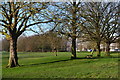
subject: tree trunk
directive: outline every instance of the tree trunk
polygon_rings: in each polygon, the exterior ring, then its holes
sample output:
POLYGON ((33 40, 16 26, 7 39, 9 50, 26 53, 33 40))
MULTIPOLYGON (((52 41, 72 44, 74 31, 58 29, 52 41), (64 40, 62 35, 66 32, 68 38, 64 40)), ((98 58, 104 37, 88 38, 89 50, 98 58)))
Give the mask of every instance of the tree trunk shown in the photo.
POLYGON ((106 55, 109 56, 110 56, 110 43, 108 42, 106 42, 106 55))
POLYGON ((76 27, 77 19, 77 15, 76 17, 77 11, 77 7, 76 9, 77 5, 76 0, 73 1, 72 14, 72 19, 73 17, 72 21, 71 26, 72 24, 72 30, 73 32, 71 37, 72 39, 72 45, 71 49, 72 53, 71 59, 75 59, 76 57, 76 34, 77 30, 76 32, 77 26, 76 27))
POLYGON ((42 52, 44 52, 43 46, 42 48, 42 52))
POLYGON ((17 51, 17 38, 13 37, 15 38, 11 38, 10 41, 10 51, 9 62, 7 67, 11 67, 9 68, 19 66, 18 62, 17 51))
POLYGON ((72 54, 71 58, 74 59, 76 58, 76 38, 74 38, 76 37, 72 38, 72 47, 71 48, 72 54))
POLYGON ((101 53, 100 46, 100 42, 97 42, 97 47, 98 51, 97 56, 98 57, 102 56, 99 54, 101 53))

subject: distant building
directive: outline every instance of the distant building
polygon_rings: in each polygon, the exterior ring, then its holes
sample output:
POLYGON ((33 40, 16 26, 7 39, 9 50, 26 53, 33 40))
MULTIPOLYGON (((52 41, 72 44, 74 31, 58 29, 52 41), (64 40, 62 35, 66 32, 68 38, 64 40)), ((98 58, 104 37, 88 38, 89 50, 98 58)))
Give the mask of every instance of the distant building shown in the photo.
MULTIPOLYGON (((95 48, 95 43, 93 42, 88 41, 84 42, 81 40, 77 39, 76 42, 76 51, 87 51, 92 48, 95 48), (94 44, 93 45, 93 43, 94 43, 94 44)), ((118 49, 119 51, 120 47, 120 44, 116 43, 111 43, 110 46, 110 51, 114 51, 116 49, 117 50, 118 49)), ((71 51, 71 47, 72 43, 71 44, 71 39, 69 39, 67 43, 67 51, 71 51)), ((101 44, 100 47, 102 51, 105 51, 106 49, 106 45, 105 44, 101 44)))
MULTIPOLYGON (((118 51, 116 50, 120 49, 120 44, 118 43, 111 43, 110 46, 110 51, 116 51, 114 50, 118 51)), ((106 45, 105 44, 101 44, 100 46, 102 51, 105 51, 106 49, 106 45)))
POLYGON ((110 46, 110 51, 114 51, 116 49, 120 49, 120 44, 116 43, 112 43, 110 46))
MULTIPOLYGON (((86 41, 88 42, 83 42, 82 40, 76 39, 76 51, 86 51, 91 48, 90 47, 89 45, 91 45, 89 43, 91 42, 86 41)), ((71 51, 71 49, 72 43, 70 37, 69 40, 67 42, 67 51, 71 51)))

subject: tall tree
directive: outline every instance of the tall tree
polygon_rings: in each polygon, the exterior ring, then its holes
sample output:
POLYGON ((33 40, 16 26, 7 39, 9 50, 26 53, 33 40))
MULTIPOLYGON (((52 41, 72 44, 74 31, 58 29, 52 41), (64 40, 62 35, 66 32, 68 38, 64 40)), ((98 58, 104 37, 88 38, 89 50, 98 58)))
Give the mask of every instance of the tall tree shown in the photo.
POLYGON ((106 20, 104 21, 105 27, 104 25, 105 28, 104 41, 106 44, 106 55, 109 56, 110 56, 110 51, 109 53, 110 49, 110 44, 115 42, 118 37, 120 36, 119 31, 119 13, 120 15, 119 10, 120 4, 116 2, 112 3, 109 3, 109 4, 106 10, 105 11, 104 18, 102 18, 106 20))
POLYGON ((56 11, 55 15, 57 16, 56 19, 57 24, 58 24, 55 30, 59 33, 68 37, 71 38, 72 45, 71 48, 72 56, 70 57, 74 59, 75 57, 76 59, 76 39, 79 35, 80 30, 80 26, 79 28, 78 25, 80 22, 80 20, 79 11, 81 7, 81 3, 76 1, 77 0, 73 0, 73 2, 61 3, 57 3, 54 5, 56 9, 58 9, 58 11, 56 11))
MULTIPOLYGON (((24 2, 3 2, 2 4, 1 2, 0 8, 1 12, 0 10, 0 17, 1 17, 0 21, 0 25, 1 25, 3 29, 2 28, 1 32, 4 36, 5 34, 8 39, 9 39, 10 43, 10 51, 9 62, 7 67, 14 67, 19 66, 18 62, 17 49, 17 40, 20 35, 25 31, 26 31, 27 28, 34 25, 42 23, 47 23, 53 21, 49 19, 46 19, 45 21, 45 19, 41 21, 40 20, 36 22, 35 22, 32 20, 36 18, 37 17, 33 15, 38 14, 44 9, 46 9, 46 8, 43 4, 45 3, 40 3, 24 2)), ((42 17, 41 18, 42 20, 42 17)))
POLYGON ((85 23, 81 24, 83 31, 87 36, 88 34, 88 38, 96 42, 97 47, 98 51, 97 56, 100 57, 100 52, 101 52, 100 48, 100 44, 103 39, 105 32, 106 19, 107 17, 105 16, 106 12, 106 9, 110 8, 108 7, 110 4, 111 3, 99 2, 88 2, 90 3, 84 3, 84 5, 86 6, 82 7, 82 10, 83 14, 81 14, 82 18, 82 21, 85 23))

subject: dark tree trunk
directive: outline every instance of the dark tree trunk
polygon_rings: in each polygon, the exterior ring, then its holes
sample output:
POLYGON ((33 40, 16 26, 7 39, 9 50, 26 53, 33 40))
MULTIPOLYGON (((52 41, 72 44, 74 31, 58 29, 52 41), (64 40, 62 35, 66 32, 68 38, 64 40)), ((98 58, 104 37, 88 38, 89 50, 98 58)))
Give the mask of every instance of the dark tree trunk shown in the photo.
POLYGON ((109 56, 110 56, 110 42, 106 42, 106 55, 109 56))
POLYGON ((97 42, 97 47, 98 51, 97 56, 98 57, 102 56, 99 54, 101 53, 100 46, 100 42, 97 42))
POLYGON ((17 49, 17 38, 13 37, 15 38, 11 38, 10 41, 10 51, 9 62, 7 67, 14 67, 19 66, 18 62, 17 49))
POLYGON ((72 54, 71 58, 74 59, 76 58, 76 38, 74 38, 76 37, 72 38, 72 47, 71 48, 72 54))
POLYGON ((72 24, 72 29, 73 33, 71 37, 72 39, 72 44, 71 48, 72 54, 71 59, 76 59, 76 34, 77 30, 76 32, 77 26, 76 27, 77 19, 77 15, 76 17, 77 11, 77 7, 76 9, 77 5, 76 0, 74 0, 73 4, 73 8, 72 11, 73 9, 72 16, 73 19, 72 20, 71 26, 72 24))

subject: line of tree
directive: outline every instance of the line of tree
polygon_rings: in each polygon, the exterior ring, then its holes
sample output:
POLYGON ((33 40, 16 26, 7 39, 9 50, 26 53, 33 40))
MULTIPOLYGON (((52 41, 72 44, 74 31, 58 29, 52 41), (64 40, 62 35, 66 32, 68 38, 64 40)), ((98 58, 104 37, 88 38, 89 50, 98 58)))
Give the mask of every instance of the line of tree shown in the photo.
MULTIPOLYGON (((97 56, 100 57, 100 42, 104 40, 108 46, 107 51, 107 55, 109 55, 109 44, 115 41, 119 37, 118 33, 119 21, 119 6, 120 6, 119 2, 91 2, 87 3, 83 2, 78 2, 75 0, 72 1, 74 2, 67 2, 65 3, 61 2, 57 3, 31 2, 2 2, 0 6, 0 15, 1 19, 0 20, 0 24, 2 28, 1 33, 6 36, 10 43, 10 55, 9 60, 8 67, 14 67, 19 66, 18 62, 17 51, 17 43, 18 37, 30 27, 34 27, 33 26, 37 27, 38 24, 45 23, 52 24, 50 30, 51 31, 55 31, 59 34, 66 36, 72 39, 72 44, 71 51, 72 55, 71 58, 76 58, 76 39, 82 35, 84 34, 85 37, 92 40, 96 42, 97 46, 98 52, 97 56), (110 39, 112 38, 113 40, 110 39)), ((55 42, 51 42, 52 47, 56 45, 52 44, 55 42)), ((46 26, 41 26, 44 27, 46 26)))
POLYGON ((56 48, 58 52, 59 51, 66 51, 66 39, 61 37, 58 37, 56 33, 54 33, 50 32, 52 33, 40 34, 42 35, 37 35, 26 37, 20 37, 18 40, 18 44, 19 42, 18 47, 18 51, 21 52, 21 51, 24 52, 22 51, 27 52, 39 52, 37 51, 42 52, 53 52, 54 48, 56 48))
MULTIPOLYGON (((65 52, 67 47, 66 43, 67 45, 67 39, 57 35, 58 34, 54 32, 53 34, 53 32, 49 32, 49 33, 42 34, 40 35, 26 36, 25 35, 20 37, 18 40, 17 51, 20 52, 53 52, 55 47, 57 51, 59 52, 63 51, 62 52, 64 51, 65 52)), ((1 47, 2 45, 2 51, 9 51, 9 49, 10 45, 8 39, 7 41, 5 37, 2 41, 0 41, 2 43, 1 47)))
POLYGON ((83 2, 76 2, 76 0, 72 0, 75 2, 61 3, 56 3, 52 5, 59 9, 59 11, 54 15, 57 15, 57 21, 59 25, 56 27, 56 31, 61 34, 71 38, 72 40, 72 45, 71 50, 72 54, 71 58, 76 58, 76 38, 82 37, 86 37, 87 40, 91 40, 95 42, 97 46, 96 46, 98 51, 97 56, 100 57, 100 53, 101 53, 100 47, 101 41, 103 41, 105 42, 107 46, 106 51, 106 55, 110 55, 109 51, 110 49, 110 44, 116 41, 120 35, 118 29, 119 31, 119 9, 120 5, 119 2, 91 2, 87 3, 83 2))
POLYGON ((120 35, 118 31, 119 29, 119 16, 118 18, 119 12, 119 8, 120 4, 116 2, 115 3, 109 2, 108 3, 102 2, 88 2, 90 3, 86 3, 84 4, 86 5, 81 8, 82 14, 79 14, 82 16, 83 20, 81 20, 85 23, 81 24, 83 31, 83 32, 87 38, 88 39, 95 41, 97 46, 98 52, 97 56, 99 57, 100 55, 100 50, 101 52, 100 47, 101 41, 104 41, 105 42, 107 46, 106 47, 106 55, 110 56, 109 49, 110 51, 110 44, 116 41, 116 40, 120 35))

